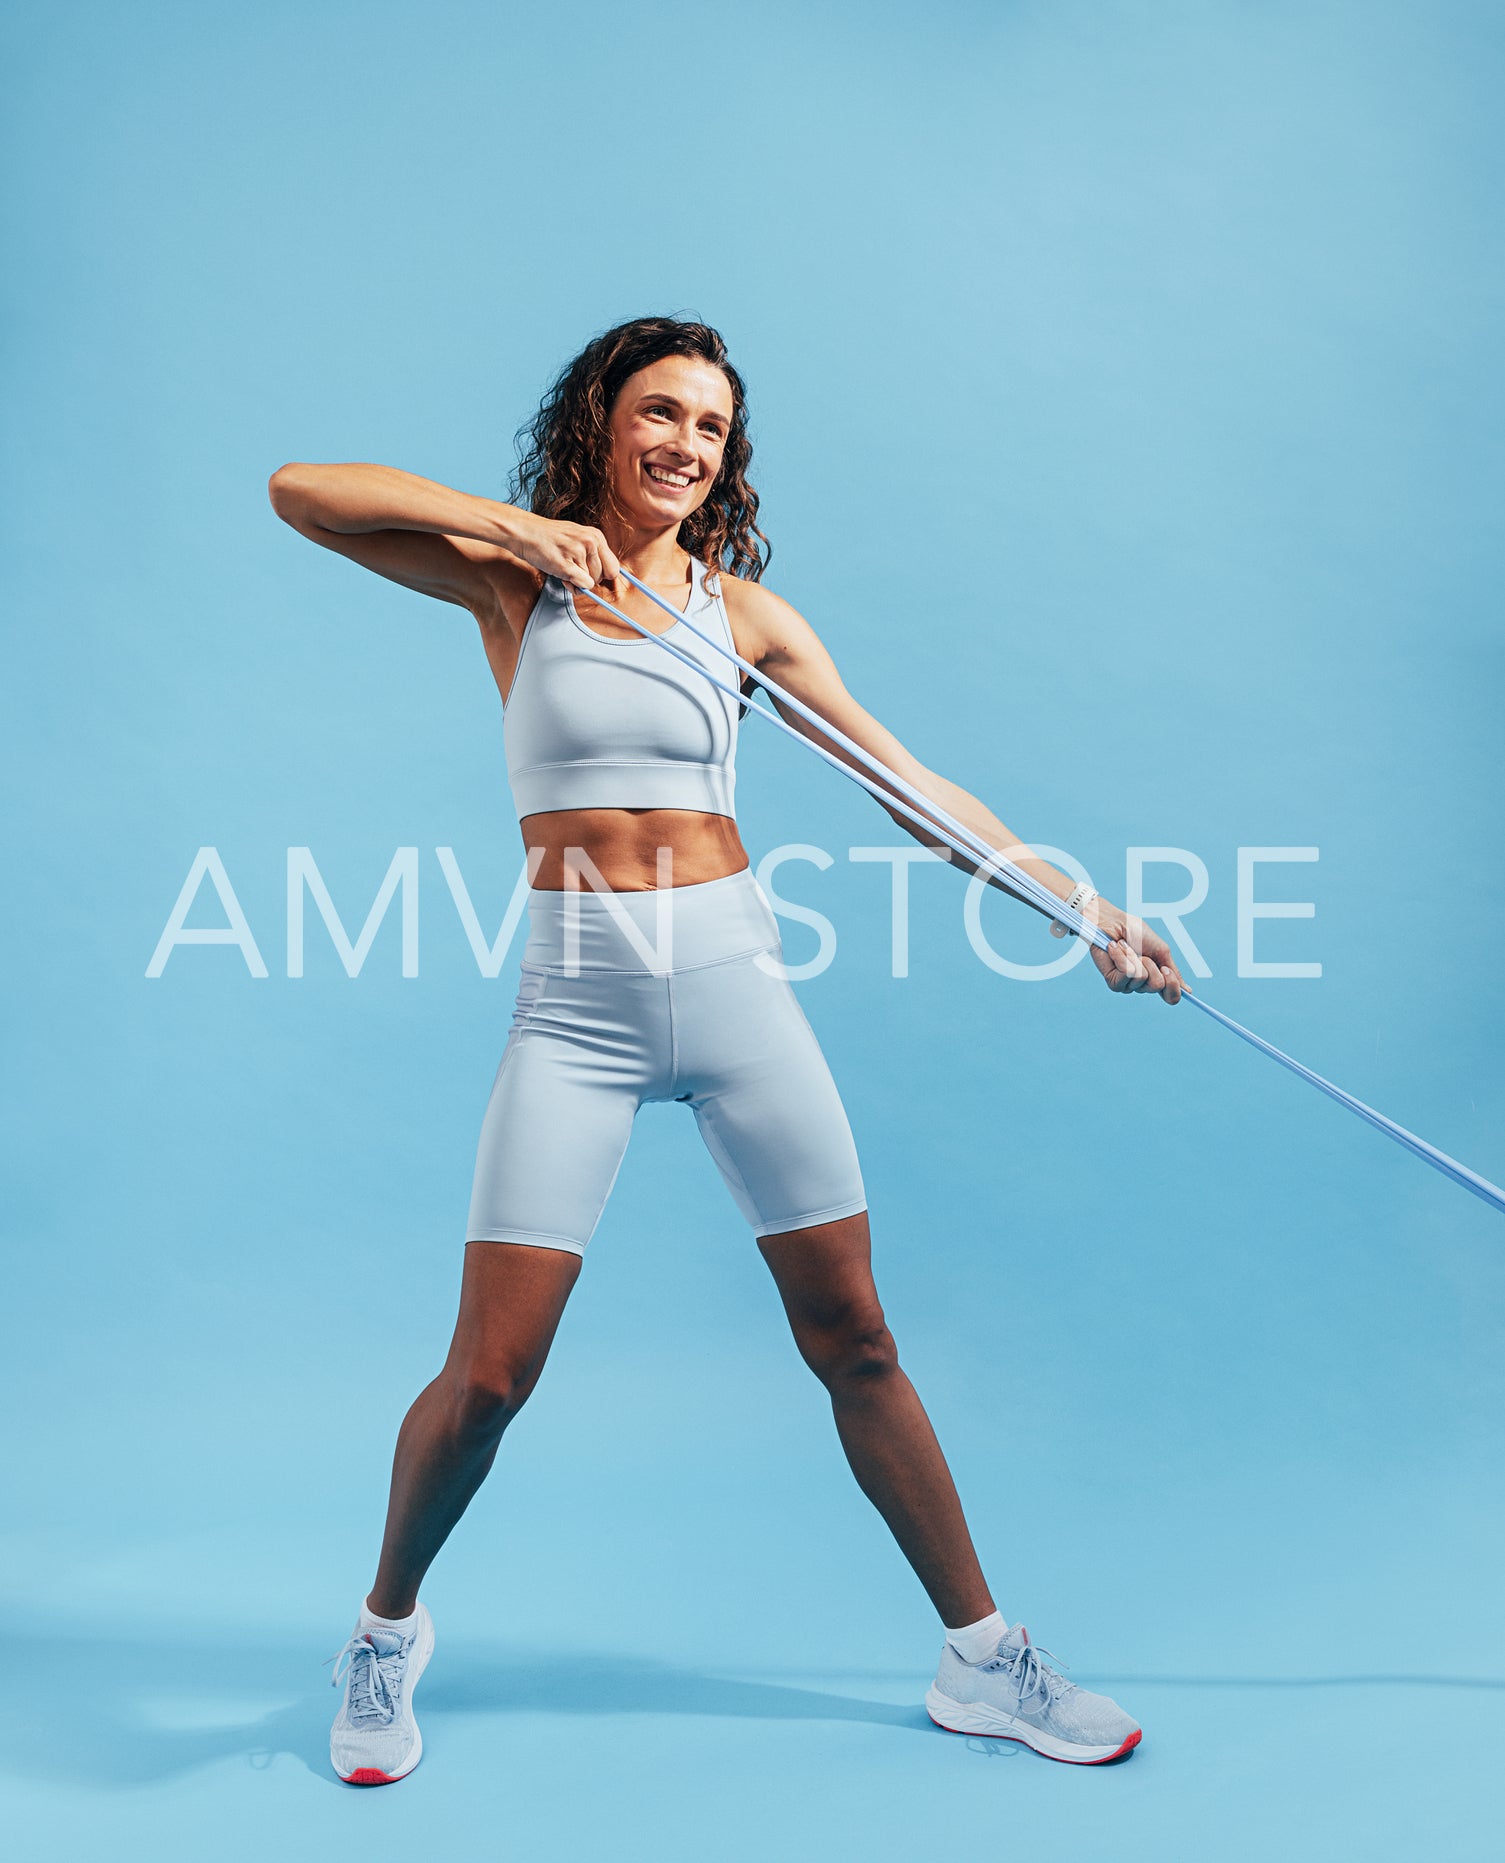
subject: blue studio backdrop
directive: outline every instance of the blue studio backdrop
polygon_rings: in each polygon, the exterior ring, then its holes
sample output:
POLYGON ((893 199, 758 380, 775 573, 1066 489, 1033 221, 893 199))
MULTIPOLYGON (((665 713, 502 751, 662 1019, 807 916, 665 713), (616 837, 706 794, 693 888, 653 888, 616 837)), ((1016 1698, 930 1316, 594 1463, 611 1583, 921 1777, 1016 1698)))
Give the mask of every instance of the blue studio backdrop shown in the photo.
POLYGON ((285 460, 374 460, 505 497, 516 429, 590 334, 649 310, 717 325, 748 383, 771 586, 810 618, 856 696, 922 760, 1122 901, 1137 848, 1149 902, 1183 900, 1207 998, 1492 1178, 1505 1170, 1500 916, 1503 20, 1483 4, 736 6, 91 5, 19 3, 4 21, 7 778, 4 1569, 10 1656, 0 1774, 21 1857, 325 1858, 351 1841, 444 1858, 913 1858, 946 1831, 1113 1859, 1488 1856, 1487 1771, 1505 1712, 1500 1443, 1505 1234, 1499 1216, 1188 1009, 1111 997, 1087 964, 1046 982, 1007 973, 1062 957, 1040 918, 989 890, 969 939, 963 876, 939 863, 911 871, 907 965, 895 958, 892 867, 851 850, 915 846, 863 792, 751 717, 742 721, 738 813, 753 861, 789 906, 784 948, 853 1120, 871 1202, 876 1279, 904 1362, 939 1431, 999 1606, 1145 1723, 1132 1761, 1092 1774, 933 1729, 920 1705, 941 1641, 928 1601, 851 1475, 756 1248, 682 1107, 645 1108, 539 1387, 426 1587, 440 1642, 421 1697, 428 1757, 398 1792, 350 1793, 328 1771, 326 1670, 373 1570, 395 1428, 448 1342, 479 1121, 508 1025, 522 939, 480 963, 453 880, 491 943, 522 871, 495 694, 472 619, 309 546, 271 513, 265 480, 285 460), (289 944, 289 850, 304 850, 353 946, 394 863, 405 880, 349 965, 306 886, 302 975, 289 944), (244 927, 238 943, 162 942, 197 860, 187 929, 244 927))

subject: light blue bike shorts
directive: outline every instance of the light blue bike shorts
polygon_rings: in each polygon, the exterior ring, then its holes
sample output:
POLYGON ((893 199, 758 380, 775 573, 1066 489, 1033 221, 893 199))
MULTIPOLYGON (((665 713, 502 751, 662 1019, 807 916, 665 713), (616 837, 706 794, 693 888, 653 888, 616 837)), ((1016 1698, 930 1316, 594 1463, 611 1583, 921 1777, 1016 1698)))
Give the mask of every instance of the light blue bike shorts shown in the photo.
POLYGON ((856 1147, 841 1099, 815 1034, 779 964, 783 953, 777 919, 750 867, 706 883, 633 892, 529 890, 529 929, 514 1013, 481 1128, 466 1239, 529 1244, 584 1254, 619 1173, 638 1108, 646 1101, 687 1103, 729 1191, 757 1237, 849 1216, 868 1207, 856 1147))

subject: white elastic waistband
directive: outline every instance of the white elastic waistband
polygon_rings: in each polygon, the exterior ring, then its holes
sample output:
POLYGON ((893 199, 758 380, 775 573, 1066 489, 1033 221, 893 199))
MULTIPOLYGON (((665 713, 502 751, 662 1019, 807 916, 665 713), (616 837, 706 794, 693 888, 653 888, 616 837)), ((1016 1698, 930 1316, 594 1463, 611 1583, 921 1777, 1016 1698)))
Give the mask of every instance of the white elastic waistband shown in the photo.
POLYGON ((777 947, 780 941, 777 919, 750 866, 710 881, 645 891, 598 892, 583 883, 579 890, 530 889, 528 895, 529 933, 521 962, 540 969, 627 971, 663 975, 777 947))

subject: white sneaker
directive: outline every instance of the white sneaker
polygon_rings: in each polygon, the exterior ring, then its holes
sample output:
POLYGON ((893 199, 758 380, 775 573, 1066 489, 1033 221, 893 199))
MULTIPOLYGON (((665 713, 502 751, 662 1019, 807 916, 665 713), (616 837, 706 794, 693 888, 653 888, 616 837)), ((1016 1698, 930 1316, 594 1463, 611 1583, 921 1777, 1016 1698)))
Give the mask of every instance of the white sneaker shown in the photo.
POLYGON ((1018 1741, 1049 1758, 1079 1764, 1099 1764, 1125 1756, 1142 1741, 1141 1728, 1110 1698, 1082 1689, 1047 1666, 1022 1625, 1016 1625, 1001 1638, 996 1655, 975 1664, 964 1661, 947 1640, 943 1650, 938 1674, 926 1697, 927 1710, 935 1724, 952 1731, 1001 1737, 1018 1741))
POLYGON ((403 1778, 415 1768, 422 1755, 422 1739, 412 1712, 411 1695, 435 1647, 433 1625, 426 1607, 418 1603, 416 1628, 406 1635, 377 1628, 362 1630, 360 1623, 334 1660, 333 1686, 344 1682, 344 1697, 331 1729, 330 1751, 333 1768, 346 1783, 378 1786, 403 1778))

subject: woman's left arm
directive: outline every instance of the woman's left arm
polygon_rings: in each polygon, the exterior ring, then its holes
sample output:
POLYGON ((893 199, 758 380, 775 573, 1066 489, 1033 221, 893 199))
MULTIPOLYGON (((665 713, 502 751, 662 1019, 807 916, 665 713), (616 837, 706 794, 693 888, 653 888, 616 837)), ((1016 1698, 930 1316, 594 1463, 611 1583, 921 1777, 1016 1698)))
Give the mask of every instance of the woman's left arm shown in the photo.
MULTIPOLYGON (((723 579, 739 635, 753 649, 743 655, 798 699, 894 772, 922 796, 963 823, 993 849, 1062 901, 1073 892, 1075 881, 1035 853, 974 795, 923 765, 849 693, 830 654, 807 621, 783 599, 757 585, 723 579)), ((1102 926, 1112 941, 1104 950, 1093 946, 1089 953, 1111 990, 1118 994, 1157 993, 1170 1004, 1179 1001, 1183 982, 1167 943, 1140 920, 1098 897, 1083 914, 1102 926)), ((811 722, 769 693, 776 710, 787 723, 922 815, 925 810, 811 722)), ((940 824, 925 826, 875 796, 880 806, 909 834, 972 875, 983 870, 982 862, 962 855, 936 832, 940 824)), ((987 881, 1049 918, 1044 908, 1016 891, 1005 877, 989 871, 987 881)))

